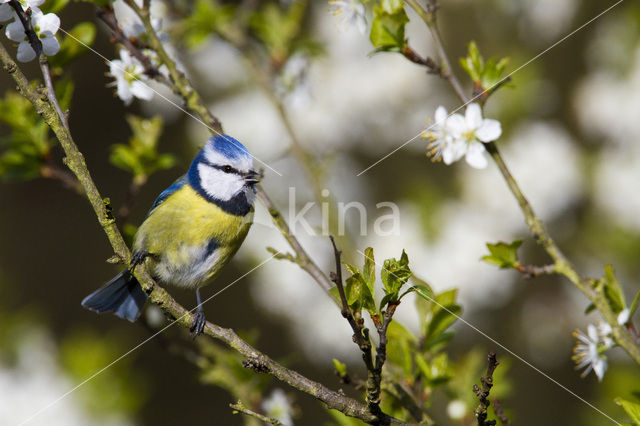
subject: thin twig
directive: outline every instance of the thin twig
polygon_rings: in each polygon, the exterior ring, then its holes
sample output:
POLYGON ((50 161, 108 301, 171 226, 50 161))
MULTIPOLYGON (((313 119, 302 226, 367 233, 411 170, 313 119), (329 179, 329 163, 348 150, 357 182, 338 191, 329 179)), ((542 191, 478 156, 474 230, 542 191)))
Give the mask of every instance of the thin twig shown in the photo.
POLYGON ((25 13, 22 6, 18 0, 10 0, 9 2, 22 24, 29 42, 35 53, 38 60, 39 64, 47 90, 47 95, 65 128, 69 129, 67 118, 60 106, 54 88, 51 73, 46 55, 44 54, 42 44, 32 26, 30 17, 31 13, 31 9, 29 7, 25 13))
POLYGON ((436 18, 437 6, 433 0, 425 7, 416 0, 404 0, 420 16, 427 26, 433 39, 438 57, 440 61, 440 70, 439 75, 448 81, 459 97, 466 103, 468 99, 459 81, 452 70, 451 64, 445 50, 439 31, 436 18))
POLYGON ((228 404, 232 409, 236 411, 255 418, 263 422, 274 425, 280 426, 284 425, 278 420, 253 411, 248 408, 239 400, 236 404, 228 404))
POLYGON ((555 264, 551 264, 542 266, 528 265, 523 265, 518 263, 515 268, 518 272, 522 273, 525 279, 530 279, 542 275, 546 275, 555 273, 555 264))
POLYGON ((313 278, 327 293, 333 286, 332 282, 310 257, 292 232, 284 218, 260 184, 258 187, 257 196, 270 214, 274 223, 296 254, 295 258, 295 262, 313 278))
POLYGON ((510 426, 511 424, 498 399, 499 398, 494 398, 493 401, 494 412, 496 416, 500 421, 503 426, 510 426))
POLYGON ((480 401, 480 403, 474 412, 477 419, 478 426, 494 426, 497 422, 494 420, 487 420, 487 410, 491 403, 488 399, 490 391, 493 385, 493 374, 496 368, 499 364, 497 361, 495 353, 489 351, 488 358, 488 365, 486 375, 480 378, 482 388, 474 384, 472 389, 480 401))
POLYGON ((84 193, 82 187, 74 175, 67 171, 52 163, 46 163, 41 166, 40 171, 40 175, 45 178, 54 179, 60 181, 66 187, 76 192, 80 193, 84 193))
POLYGON ((427 67, 427 73, 432 74, 442 75, 442 70, 440 66, 430 57, 422 57, 413 49, 409 45, 405 45, 402 51, 403 56, 412 62, 427 67))
POLYGON ((394 307, 389 315, 385 314, 385 318, 381 324, 377 316, 371 316, 375 324, 380 338, 380 342, 377 349, 375 361, 372 354, 372 345, 368 330, 364 325, 364 320, 361 318, 356 318, 349 305, 344 289, 342 276, 341 253, 337 247, 333 236, 329 236, 333 247, 336 268, 336 272, 330 274, 332 281, 336 284, 342 305, 342 316, 346 318, 353 331, 353 340, 358 346, 362 353, 363 360, 367 369, 368 376, 367 385, 367 401, 371 412, 379 416, 383 414, 380 408, 380 399, 382 374, 382 367, 386 358, 386 330, 393 314, 394 307))
POLYGON ((157 66, 154 65, 149 57, 144 54, 138 44, 138 40, 127 37, 119 25, 112 9, 107 7, 97 10, 97 17, 101 20, 108 26, 115 41, 119 42, 121 44, 141 63, 144 69, 144 73, 149 77, 157 80, 165 84, 171 84, 160 72, 157 66))
POLYGON ((216 133, 222 133, 223 131, 221 122, 214 116, 209 111, 199 93, 193 89, 192 85, 183 72, 179 70, 175 61, 170 57, 152 25, 150 16, 150 12, 148 8, 142 8, 137 4, 135 0, 125 0, 127 5, 139 16, 142 21, 149 39, 150 47, 157 53, 160 60, 167 67, 172 83, 170 87, 185 101, 186 107, 196 114, 216 133))

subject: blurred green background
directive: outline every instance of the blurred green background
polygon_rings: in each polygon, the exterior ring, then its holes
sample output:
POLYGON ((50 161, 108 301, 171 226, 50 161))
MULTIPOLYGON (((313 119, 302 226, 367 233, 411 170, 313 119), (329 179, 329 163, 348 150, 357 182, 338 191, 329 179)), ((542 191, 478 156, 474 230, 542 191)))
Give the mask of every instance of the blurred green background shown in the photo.
MULTIPOLYGON (((476 171, 461 163, 448 167, 425 158, 426 142, 419 138, 361 176, 355 175, 422 130, 438 104, 454 110, 457 101, 445 83, 394 53, 366 56, 373 50, 365 34, 341 27, 324 2, 314 2, 306 11, 304 33, 318 48, 305 57, 305 76, 285 103, 302 145, 319 160, 329 191, 340 202, 359 201, 368 206, 368 235, 358 236, 358 222, 350 215, 351 245, 361 250, 371 244, 381 260, 407 250, 415 273, 440 290, 459 286, 465 319, 615 419, 626 418, 612 398, 630 397, 640 373, 622 352, 612 351, 607 374, 600 385, 593 374, 582 380, 572 364, 573 330, 596 320, 582 315, 588 303, 567 281, 548 276, 531 280, 481 264, 485 242, 525 238, 523 258, 533 265, 549 261, 530 239, 517 206, 493 167, 476 171), (400 233, 383 237, 370 234, 378 202, 391 201, 400 205, 400 233)), ((501 120, 504 136, 498 141, 517 179, 558 242, 586 276, 601 276, 604 264, 613 264, 630 297, 637 291, 640 268, 640 144, 640 5, 628 0, 516 73, 510 86, 501 90, 487 103, 486 116, 501 120)), ((81 299, 118 271, 104 261, 113 254, 86 200, 53 179, 38 178, 0 183, 0 417, 9 416, 3 424, 18 423, 150 336, 146 327, 81 309, 81 299)), ((313 379, 355 395, 332 374, 334 356, 362 374, 357 347, 351 343, 347 323, 311 280, 287 262, 273 261, 206 303, 207 318, 220 325, 253 334, 256 347, 313 379)), ((220 387, 204 383, 198 369, 167 349, 166 342, 180 332, 170 329, 167 339, 153 339, 34 419, 31 424, 163 424, 214 425, 241 424, 244 420, 227 406, 236 399, 220 387)), ((131 133, 124 114, 163 115, 165 123, 158 151, 176 156, 176 167, 154 173, 136 198, 129 221, 138 225, 157 194, 183 173, 207 133, 200 124, 160 99, 125 107, 114 95, 103 59, 88 52, 68 69, 76 85, 71 105, 70 128, 99 189, 116 210, 123 204, 131 176, 108 162, 112 144, 127 142, 131 133)), ((237 52, 212 36, 193 49, 178 49, 180 61, 227 131, 243 142, 255 156, 282 172, 282 178, 267 170, 264 184, 287 215, 289 186, 295 186, 298 207, 311 199, 311 185, 288 151, 290 140, 279 117, 237 52)), ((466 55, 466 44, 473 38, 486 56, 510 57, 509 73, 612 4, 608 1, 443 0, 438 13, 443 39, 452 59, 466 55)), ((516 425, 605 425, 609 420, 464 324, 458 324, 448 355, 458 361, 471 352, 481 361, 489 350, 497 351, 507 392, 501 401, 516 425)), ((252 232, 237 258, 205 292, 206 298, 269 256, 264 246, 287 247, 260 211, 252 232)), ((315 400, 272 381, 266 389, 284 388, 297 408, 296 424, 319 425, 335 422, 315 400)), ((408 43, 422 55, 435 56, 428 33, 414 14, 409 12, 408 43)), ((301 235, 310 252, 327 271, 332 268, 330 247, 324 235, 301 235)), ((92 4, 74 3, 61 13, 62 28, 69 29, 77 22, 96 20, 92 4)), ((441 424, 473 424, 470 417, 456 422, 447 416, 445 395, 435 395, 430 414, 441 424)), ((101 23, 94 48, 109 59, 118 57, 101 23)), ((469 394, 485 365, 477 362, 464 370, 469 394)), ((398 319, 415 328, 415 313, 409 303, 399 307, 398 319)), ((194 305, 192 294, 170 290, 188 308, 194 305)), ((0 77, 0 94, 13 89, 9 76, 0 77)), ((24 67, 31 77, 39 75, 35 62, 24 67)), ((319 228, 318 205, 308 219, 319 228)), ((0 124, 0 139, 10 137, 9 127, 0 124)), ((54 162, 60 164, 61 150, 54 148, 54 162)), ((455 63, 455 74, 464 79, 463 71, 455 63)), ((349 260, 360 259, 356 251, 349 251, 349 260)))

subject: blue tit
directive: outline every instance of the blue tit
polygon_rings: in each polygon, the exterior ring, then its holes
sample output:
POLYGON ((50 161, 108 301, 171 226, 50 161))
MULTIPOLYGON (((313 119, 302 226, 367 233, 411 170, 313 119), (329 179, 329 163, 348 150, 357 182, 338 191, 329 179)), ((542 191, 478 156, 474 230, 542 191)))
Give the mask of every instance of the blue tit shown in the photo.
POLYGON ((252 224, 256 186, 259 176, 253 169, 253 158, 240 142, 226 135, 218 135, 210 139, 194 159, 186 175, 182 176, 158 196, 134 237, 133 254, 130 266, 82 301, 82 306, 98 313, 111 312, 119 317, 134 322, 139 316, 147 299, 147 295, 131 272, 144 261, 153 278, 162 286, 168 284, 191 289, 195 289, 198 307, 191 331, 195 337, 203 331, 205 320, 199 288, 211 281, 230 260, 243 242, 252 224))

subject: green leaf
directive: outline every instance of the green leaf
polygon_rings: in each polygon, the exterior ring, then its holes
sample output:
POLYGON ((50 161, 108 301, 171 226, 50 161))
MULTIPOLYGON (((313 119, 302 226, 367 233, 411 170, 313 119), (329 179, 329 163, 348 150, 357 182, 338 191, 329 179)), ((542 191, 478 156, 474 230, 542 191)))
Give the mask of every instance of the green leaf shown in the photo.
POLYGON ((640 298, 640 289, 636 294, 634 298, 630 307, 629 319, 630 318, 631 318, 635 312, 636 308, 637 309, 640 298))
POLYGON ((395 14, 400 12, 404 9, 404 5, 402 1, 403 0, 381 0, 380 5, 380 6, 386 13, 391 14, 395 14))
POLYGON ((633 421, 636 425, 640 426, 640 404, 629 401, 619 397, 615 398, 615 402, 623 408, 633 421))
POLYGON ((371 313, 376 313, 376 309, 374 300, 360 273, 359 272, 346 279, 345 293, 349 305, 354 311, 358 311, 363 308, 371 313))
POLYGON ((371 294, 374 294, 375 276, 375 264, 373 248, 369 247, 365 249, 365 258, 363 270, 363 278, 366 284, 369 289, 371 294))
POLYGON ((398 7, 397 3, 402 3, 395 1, 383 1, 382 6, 378 6, 374 7, 374 17, 372 23, 370 34, 370 40, 377 51, 394 51, 399 52, 406 45, 405 32, 405 25, 409 20, 402 4, 398 7))
POLYGON ((392 321, 389 325, 387 331, 388 342, 387 345, 387 358, 390 363, 402 368, 407 376, 411 374, 412 368, 412 358, 416 348, 417 342, 416 338, 404 327, 396 321, 392 321))
POLYGON ((381 273, 381 279, 384 285, 385 294, 393 294, 397 295, 402 287, 408 280, 411 276, 411 272, 408 265, 409 263, 408 257, 405 251, 403 249, 400 261, 393 258, 385 260, 383 266, 381 273))
POLYGON ((433 295, 432 291, 429 287, 423 286, 412 286, 403 293, 399 298, 400 299, 401 299, 406 295, 409 293, 414 292, 424 299, 424 300, 431 301, 433 300, 433 295))
POLYGON ((484 62, 477 45, 475 41, 471 41, 468 45, 468 53, 466 57, 460 59, 460 64, 470 77, 473 82, 480 82, 484 67, 484 62))
POLYGON ((333 362, 334 368, 338 374, 338 375, 342 377, 346 376, 347 372, 347 368, 346 365, 335 358, 333 358, 333 362))
POLYGON ((621 286, 614 272, 612 265, 605 265, 604 293, 614 313, 618 313, 626 307, 625 297, 621 286))
POLYGON ((445 383, 450 380, 451 376, 449 366, 448 356, 444 353, 440 353, 428 362, 425 359, 423 354, 417 353, 415 357, 416 364, 429 385, 432 386, 437 386, 445 383))
POLYGON ((130 172, 138 182, 143 182, 153 173, 159 170, 169 169, 175 165, 176 161, 175 157, 170 154, 158 154, 157 149, 158 142, 162 131, 163 123, 161 118, 157 116, 150 119, 146 119, 130 115, 127 119, 133 133, 129 140, 129 145, 119 144, 115 144, 111 146, 112 152, 109 160, 116 166, 130 172))
POLYGON ((329 291, 336 301, 341 302, 341 300, 338 288, 335 286, 329 290, 329 291))
POLYGON ((439 294, 435 297, 435 301, 430 305, 431 309, 425 320, 426 321, 425 342, 425 349, 435 345, 441 341, 441 336, 457 319, 460 315, 462 311, 461 307, 455 303, 457 295, 457 289, 452 289, 439 294))
POLYGON ((277 3, 269 3, 251 17, 250 23, 257 36, 263 43, 269 52, 271 58, 277 63, 283 63, 290 55, 294 41, 299 37, 301 30, 306 8, 306 2, 292 2, 290 7, 285 10, 281 9, 277 3))
POLYGON ((458 305, 445 306, 446 309, 442 309, 437 310, 427 328, 426 338, 427 337, 425 345, 428 347, 434 344, 436 339, 450 326, 455 322, 460 315, 462 311, 461 307, 458 305))
POLYGON ((194 4, 192 13, 184 20, 180 29, 179 36, 186 45, 191 48, 195 47, 199 45, 213 34, 226 32, 233 29, 236 7, 232 4, 219 4, 219 2, 212 0, 196 0, 194 4))
POLYGON ((460 59, 460 66, 464 69, 476 86, 479 86, 482 90, 487 90, 492 88, 500 82, 508 64, 510 58, 503 58, 496 62, 494 58, 485 61, 481 54, 475 41, 471 41, 468 45, 468 52, 466 57, 460 59))
POLYGON ((485 244, 491 254, 481 257, 485 262, 499 266, 502 269, 515 268, 520 265, 517 254, 518 249, 522 243, 522 240, 518 239, 509 244, 503 242, 499 242, 494 244, 490 243, 485 244))

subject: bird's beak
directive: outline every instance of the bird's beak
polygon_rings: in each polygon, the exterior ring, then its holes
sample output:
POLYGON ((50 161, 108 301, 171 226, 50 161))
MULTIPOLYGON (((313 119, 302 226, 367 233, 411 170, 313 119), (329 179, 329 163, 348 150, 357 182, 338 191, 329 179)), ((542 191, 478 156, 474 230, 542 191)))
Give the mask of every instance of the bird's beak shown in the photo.
POLYGON ((261 174, 251 169, 248 173, 243 176, 246 183, 250 184, 254 184, 260 182, 261 176, 261 174))

